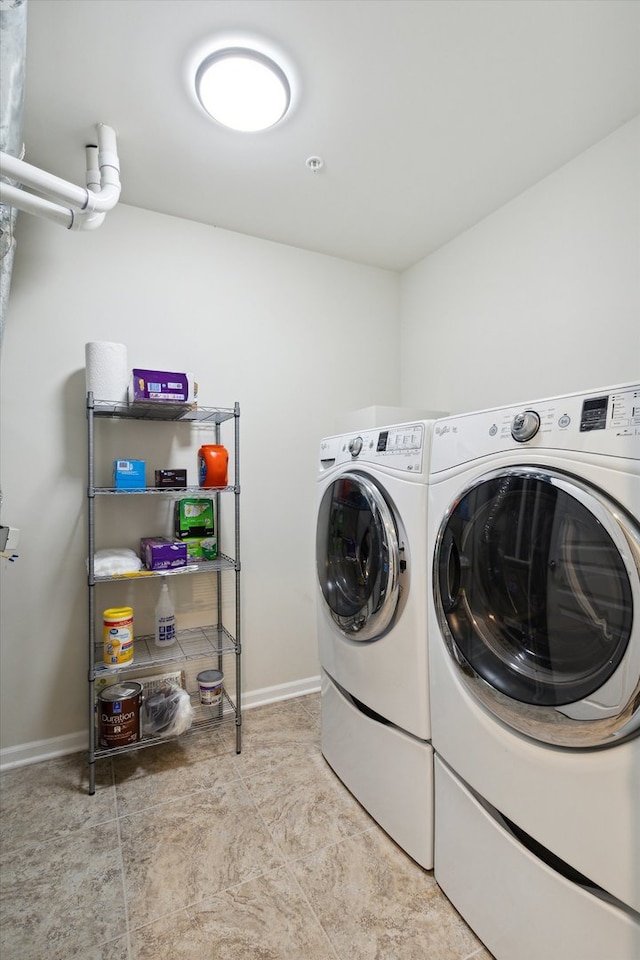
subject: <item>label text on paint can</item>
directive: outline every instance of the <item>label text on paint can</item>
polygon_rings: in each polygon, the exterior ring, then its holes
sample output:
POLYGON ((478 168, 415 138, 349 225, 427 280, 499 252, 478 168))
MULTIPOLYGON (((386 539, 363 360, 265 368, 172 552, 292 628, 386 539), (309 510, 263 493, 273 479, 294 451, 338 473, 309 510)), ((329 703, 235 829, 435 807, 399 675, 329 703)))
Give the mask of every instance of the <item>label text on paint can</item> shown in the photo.
POLYGON ((135 681, 132 681, 105 688, 98 697, 98 742, 101 747, 111 748, 124 746, 128 744, 137 742, 140 738, 140 709, 142 698, 142 685, 135 681))
POLYGON ((133 613, 132 607, 124 607, 120 608, 111 608, 104 611, 103 643, 104 655, 104 661, 107 666, 116 667, 132 664, 134 656, 133 613))
POLYGON ((200 687, 200 700, 202 704, 210 706, 219 704, 222 699, 222 683, 219 686, 211 688, 206 688, 200 687))

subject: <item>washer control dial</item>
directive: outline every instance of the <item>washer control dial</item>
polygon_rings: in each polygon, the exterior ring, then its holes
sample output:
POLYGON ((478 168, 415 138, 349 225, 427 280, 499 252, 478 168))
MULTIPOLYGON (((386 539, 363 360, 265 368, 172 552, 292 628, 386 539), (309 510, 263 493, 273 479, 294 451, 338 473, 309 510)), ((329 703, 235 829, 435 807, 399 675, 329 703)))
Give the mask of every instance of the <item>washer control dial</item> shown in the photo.
POLYGON ((350 453, 353 458, 355 458, 359 455, 361 451, 363 446, 363 442, 362 437, 357 437, 350 440, 348 444, 348 448, 350 453))
POLYGON ((514 440, 518 442, 525 442, 531 440, 537 433, 540 427, 540 417, 534 410, 526 410, 514 416, 511 426, 511 434, 514 440))

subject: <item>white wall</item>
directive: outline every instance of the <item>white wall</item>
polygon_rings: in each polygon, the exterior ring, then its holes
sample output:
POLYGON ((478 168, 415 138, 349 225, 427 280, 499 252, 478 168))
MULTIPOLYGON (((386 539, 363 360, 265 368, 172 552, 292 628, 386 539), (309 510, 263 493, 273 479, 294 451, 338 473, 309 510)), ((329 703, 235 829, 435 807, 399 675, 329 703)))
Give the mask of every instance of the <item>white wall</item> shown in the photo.
MULTIPOLYGON (((130 365, 185 366, 197 374, 204 406, 241 402, 245 691, 296 682, 316 674, 313 551, 317 441, 335 429, 342 413, 375 404, 462 411, 621 382, 640 375, 640 121, 636 119, 401 276, 119 205, 96 234, 77 235, 22 215, 19 220, 19 243, 1 365, 3 522, 21 527, 20 560, 1 564, 1 732, 3 748, 56 737, 68 738, 85 728, 86 650, 84 343, 104 338, 128 344, 130 365)), ((164 451, 188 465, 196 453, 163 441, 164 451)), ((151 594, 136 605, 142 621, 151 613, 151 594)), ((138 517, 131 516, 131 543, 136 542, 138 517)), ((121 526, 102 531, 120 537, 121 526)))
MULTIPOLYGON (((57 737, 66 738, 86 728, 86 465, 84 347, 87 341, 105 339, 127 344, 129 365, 192 370, 198 378, 202 405, 241 407, 244 688, 248 692, 316 676, 314 551, 316 459, 319 438, 334 431, 338 414, 370 405, 399 403, 399 275, 120 205, 94 234, 74 234, 22 214, 2 358, 2 521, 21 529, 18 562, 2 562, 1 734, 4 748, 57 737)), ((110 584, 111 597, 103 606, 133 600, 140 628, 149 628, 157 581, 150 581, 136 595, 110 584)), ((102 525, 106 547, 126 536, 134 547, 140 534, 171 532, 136 528, 144 518, 126 497, 125 529, 102 525)), ((162 434, 163 465, 195 465, 198 441, 186 451, 162 434)), ((108 438, 112 456, 136 456, 138 441, 127 424, 108 424, 125 432, 108 438)))
POLYGON ((640 377, 640 119, 634 120, 406 272, 402 277, 401 336, 402 402, 407 405, 437 405, 454 413, 616 384, 640 377))

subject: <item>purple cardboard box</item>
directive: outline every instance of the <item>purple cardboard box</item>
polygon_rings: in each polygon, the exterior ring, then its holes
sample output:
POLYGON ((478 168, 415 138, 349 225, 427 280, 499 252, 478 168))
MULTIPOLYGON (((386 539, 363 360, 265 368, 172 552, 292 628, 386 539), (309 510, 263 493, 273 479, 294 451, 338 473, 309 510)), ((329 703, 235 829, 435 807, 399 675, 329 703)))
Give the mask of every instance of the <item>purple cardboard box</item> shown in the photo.
POLYGON ((146 568, 150 570, 167 570, 185 566, 187 562, 187 552, 186 545, 182 542, 171 540, 165 537, 145 537, 140 540, 140 556, 146 568))
POLYGON ((129 388, 129 403, 157 401, 173 403, 185 403, 195 401, 193 380, 187 373, 162 371, 139 368, 133 368, 129 388))

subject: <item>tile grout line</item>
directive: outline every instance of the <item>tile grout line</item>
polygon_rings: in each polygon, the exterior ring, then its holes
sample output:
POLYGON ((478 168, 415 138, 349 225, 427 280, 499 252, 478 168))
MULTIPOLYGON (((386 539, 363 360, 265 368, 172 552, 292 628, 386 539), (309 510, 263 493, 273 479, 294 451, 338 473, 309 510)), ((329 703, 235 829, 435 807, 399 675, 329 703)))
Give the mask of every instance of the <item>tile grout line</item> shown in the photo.
POLYGON ((289 862, 286 862, 285 867, 289 876, 299 891, 305 903, 307 903, 309 910, 321 929, 332 952, 337 960, 342 960, 329 934, 309 899, 294 873, 289 868, 289 862))
POLYGON ((282 871, 286 864, 281 864, 269 869, 254 874, 249 877, 205 895, 201 898, 182 905, 174 911, 163 913, 161 918, 154 918, 132 928, 132 933, 139 933, 148 927, 152 927, 159 922, 160 919, 164 920, 172 918, 188 912, 200 906, 241 888, 248 883, 282 871))
POLYGON ((254 798, 244 778, 241 778, 242 786, 256 815, 262 824, 268 835, 275 846, 282 860, 280 867, 285 866, 286 864, 286 856, 279 843, 270 828, 258 807, 254 798))
MULTIPOLYGON (((264 827, 283 859, 277 866, 255 872, 250 876, 226 887, 215 890, 215 892, 205 893, 198 899, 182 905, 174 911, 163 914, 163 919, 179 915, 200 905, 241 887, 248 882, 259 879, 274 873, 286 866, 283 853, 275 840, 256 807, 255 802, 242 778, 238 777, 227 782, 241 784, 264 827)), ((132 928, 130 926, 127 909, 127 931, 137 933, 145 928, 158 922, 158 918, 153 919, 132 928)), ((194 791, 188 795, 189 797, 214 790, 213 786, 194 791)), ((174 802, 179 798, 172 799, 153 806, 159 806, 174 802)), ((123 815, 127 817, 134 817, 136 813, 123 815)), ((141 809, 140 814, 146 812, 141 809)))
POLYGON ((121 830, 121 817, 119 807, 115 767, 112 759, 111 761, 112 779, 112 785, 114 793, 114 800, 116 811, 116 819, 121 878, 125 917, 125 930, 127 949, 129 960, 132 960, 133 956, 131 943, 129 913, 129 909, 126 885, 125 870, 121 830))
MULTIPOLYGON (((248 786, 243 779, 243 785, 255 810, 256 813, 282 857, 282 865, 277 869, 284 869, 291 880, 299 891, 311 914, 313 916, 336 959, 341 960, 329 935, 297 879, 289 867, 290 863, 305 859, 309 856, 313 856, 317 854, 317 850, 305 856, 289 859, 272 831, 258 807, 256 802, 248 786)), ((344 841, 336 841, 337 843, 326 845, 330 847, 344 841)))
POLYGON ((378 828, 374 823, 371 826, 327 845, 307 854, 286 861, 285 866, 289 875, 295 884, 323 932, 336 959, 337 960, 347 960, 340 956, 327 929, 316 912, 304 889, 290 867, 291 864, 301 862, 310 859, 320 853, 337 847, 346 842, 348 842, 366 835, 375 833, 378 828))
MULTIPOLYGON (((285 869, 287 874, 294 884, 300 893, 303 899, 323 934, 332 952, 337 960, 341 960, 329 935, 296 877, 290 868, 290 863, 306 859, 311 856, 315 856, 319 851, 317 850, 305 855, 294 858, 288 858, 282 848, 259 809, 255 801, 247 784, 243 782, 246 791, 257 814, 275 845, 282 856, 283 860, 281 867, 285 869)), ((338 841, 320 849, 336 846, 343 841, 338 841)))

